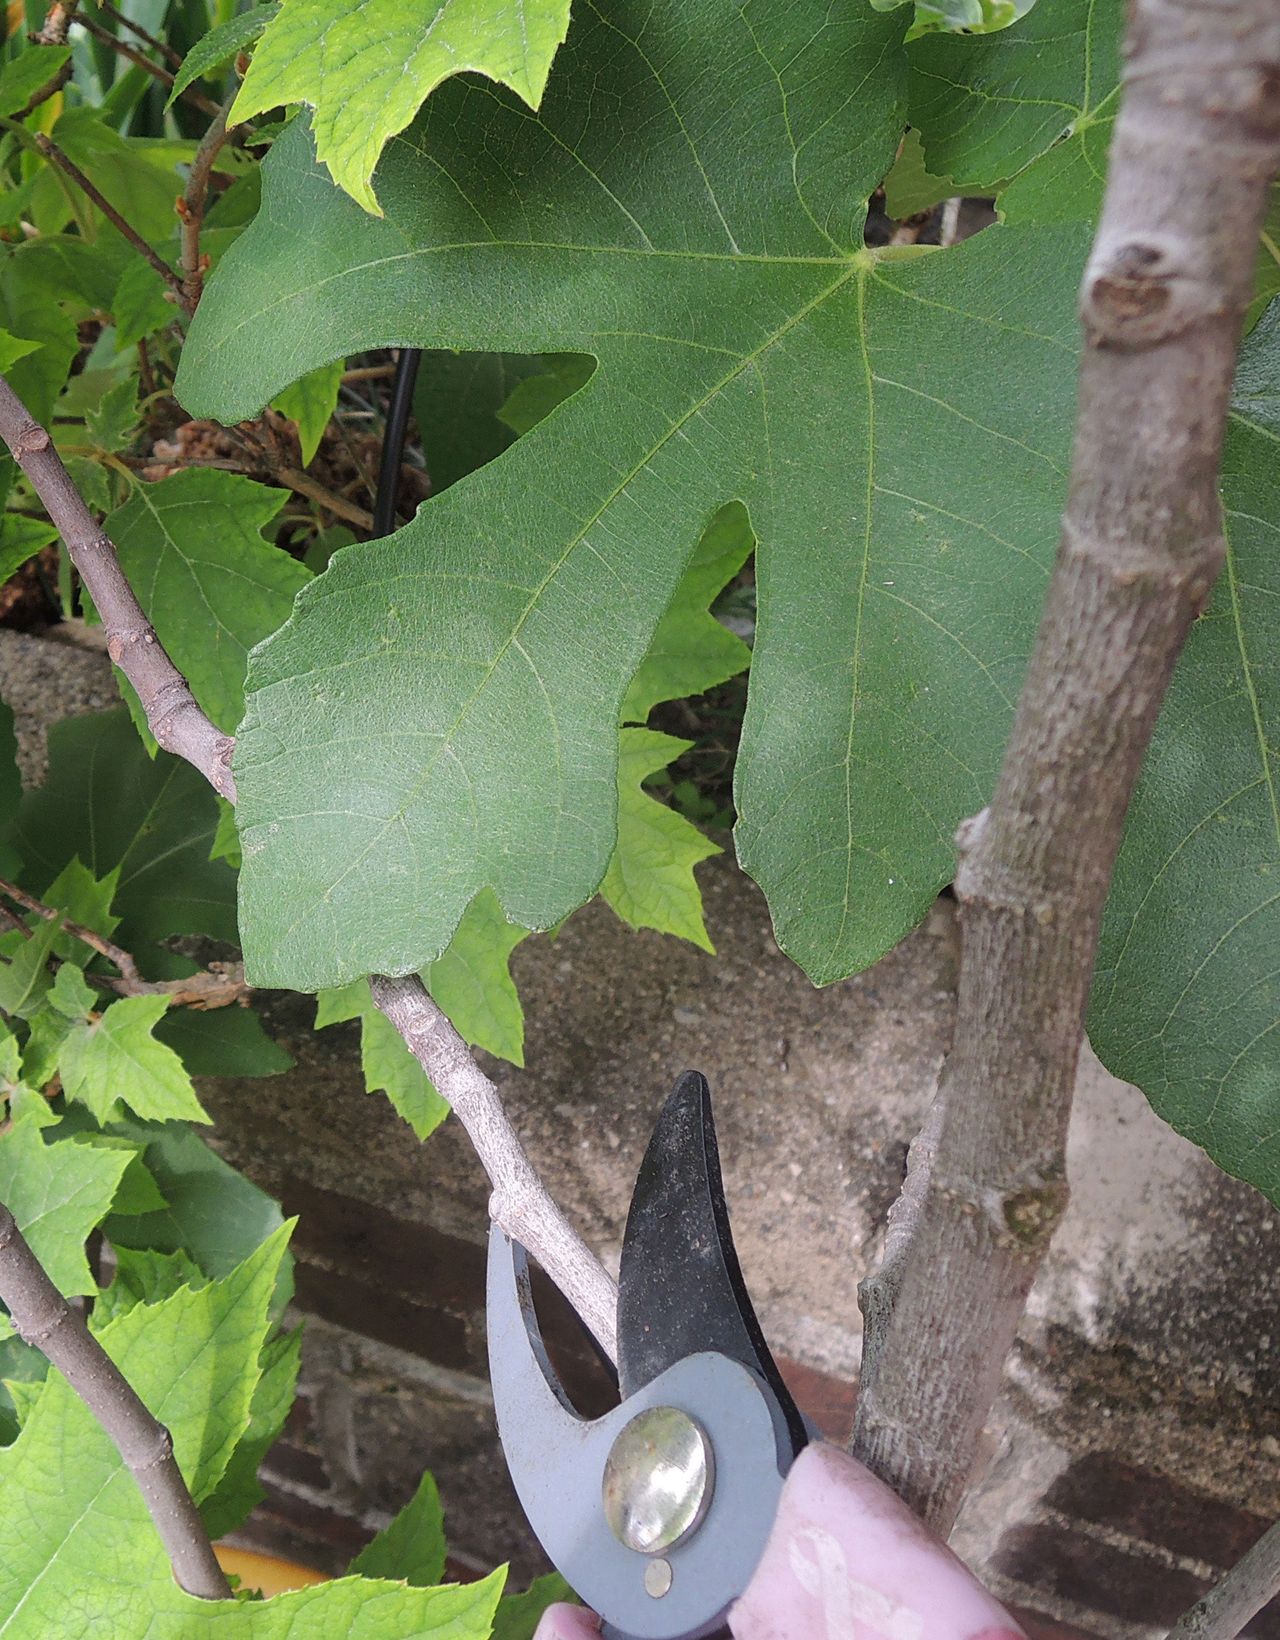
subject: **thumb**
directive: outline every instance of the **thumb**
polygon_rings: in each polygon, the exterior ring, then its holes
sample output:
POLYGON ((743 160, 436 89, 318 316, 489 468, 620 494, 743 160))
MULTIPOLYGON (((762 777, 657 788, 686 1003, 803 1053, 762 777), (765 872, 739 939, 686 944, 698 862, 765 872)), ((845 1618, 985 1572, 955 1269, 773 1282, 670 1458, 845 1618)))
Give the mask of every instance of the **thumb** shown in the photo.
POLYGON ((943 1543, 931 1536, 892 1491, 840 1449, 820 1444, 807 1448, 795 1462, 784 1486, 774 1527, 753 1581, 729 1614, 735 1640, 845 1640, 856 1634, 883 1640, 1026 1640, 1020 1629, 943 1543))

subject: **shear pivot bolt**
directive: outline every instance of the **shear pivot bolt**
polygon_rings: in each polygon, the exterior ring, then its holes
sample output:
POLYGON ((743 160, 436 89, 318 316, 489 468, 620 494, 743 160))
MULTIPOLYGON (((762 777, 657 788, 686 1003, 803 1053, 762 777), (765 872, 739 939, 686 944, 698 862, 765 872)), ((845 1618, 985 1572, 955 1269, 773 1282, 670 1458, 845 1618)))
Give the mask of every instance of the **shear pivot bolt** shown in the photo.
MULTIPOLYGON (((602 1491, 604 1513, 614 1535, 624 1546, 643 1554, 658 1555, 686 1538, 701 1522, 710 1503, 715 1478, 711 1446, 700 1426, 684 1412, 672 1407, 656 1407, 640 1413, 626 1424, 614 1442, 604 1468, 602 1491)), ((646 1588, 655 1596, 667 1590, 651 1588, 646 1573, 646 1588)))

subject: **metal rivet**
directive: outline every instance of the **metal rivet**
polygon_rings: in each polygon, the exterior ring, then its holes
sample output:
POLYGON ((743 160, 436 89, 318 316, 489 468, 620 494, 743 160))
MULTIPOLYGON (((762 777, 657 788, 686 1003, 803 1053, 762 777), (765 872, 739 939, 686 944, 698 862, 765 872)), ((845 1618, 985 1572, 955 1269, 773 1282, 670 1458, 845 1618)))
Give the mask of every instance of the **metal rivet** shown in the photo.
POLYGON ((713 1491, 714 1469, 711 1445, 697 1423, 685 1413, 673 1407, 657 1407, 638 1414, 621 1431, 614 1442, 605 1465, 602 1483, 603 1508, 610 1528, 622 1545, 644 1554, 657 1554, 673 1547, 697 1528, 706 1512, 713 1491))
POLYGON ((671 1565, 667 1560, 659 1558, 651 1561, 646 1565, 644 1575, 644 1584, 646 1592, 653 1598, 662 1598, 671 1589, 673 1577, 671 1565))

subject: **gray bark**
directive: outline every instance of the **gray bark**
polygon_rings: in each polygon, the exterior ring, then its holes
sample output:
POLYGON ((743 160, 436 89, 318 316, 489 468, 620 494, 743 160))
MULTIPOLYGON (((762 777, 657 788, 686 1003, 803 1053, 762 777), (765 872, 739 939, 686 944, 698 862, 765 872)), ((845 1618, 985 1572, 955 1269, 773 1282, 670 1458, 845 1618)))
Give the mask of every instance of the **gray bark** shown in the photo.
POLYGON ((938 1532, 948 1532, 971 1473, 1027 1293, 1066 1202, 1065 1139, 1102 910, 1129 802, 1160 703, 1191 622, 1203 608, 1225 555, 1217 481, 1234 361, 1270 179, 1280 159, 1280 10, 1272 0, 1136 0, 1130 16, 1123 101, 1115 132, 1104 208, 1080 297, 1085 340, 1070 491, 1054 576, 991 806, 960 829, 957 886, 964 949, 954 1046, 942 1073, 942 1115, 930 1175, 883 1324, 869 1335, 853 1450, 938 1532))
POLYGON ((1273 1525, 1212 1590, 1183 1616, 1169 1635, 1168 1640, 1235 1640, 1243 1628, 1280 1590, 1280 1523, 1273 1525))

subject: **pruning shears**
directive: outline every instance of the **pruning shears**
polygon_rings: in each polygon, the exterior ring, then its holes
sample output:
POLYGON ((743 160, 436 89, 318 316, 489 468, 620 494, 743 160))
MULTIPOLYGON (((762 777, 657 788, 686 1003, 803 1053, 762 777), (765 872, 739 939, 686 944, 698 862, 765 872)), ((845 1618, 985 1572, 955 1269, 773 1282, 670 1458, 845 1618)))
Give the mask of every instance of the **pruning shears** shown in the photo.
POLYGON ((593 1422, 575 1413, 548 1359, 533 1308, 527 1254, 495 1225, 490 1234, 487 1291, 490 1372, 499 1432, 513 1482, 532 1529, 555 1566, 584 1600, 602 1615, 605 1640, 695 1640, 721 1631, 729 1607, 751 1581, 773 1523, 784 1478, 810 1434, 782 1381, 747 1295, 731 1235, 707 1080, 697 1072, 682 1074, 658 1119, 635 1184, 622 1248, 617 1309, 620 1405, 593 1422))

